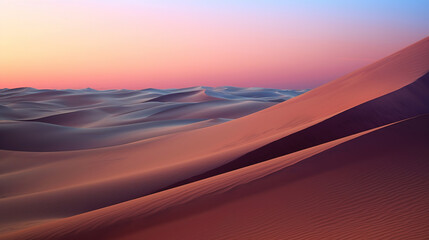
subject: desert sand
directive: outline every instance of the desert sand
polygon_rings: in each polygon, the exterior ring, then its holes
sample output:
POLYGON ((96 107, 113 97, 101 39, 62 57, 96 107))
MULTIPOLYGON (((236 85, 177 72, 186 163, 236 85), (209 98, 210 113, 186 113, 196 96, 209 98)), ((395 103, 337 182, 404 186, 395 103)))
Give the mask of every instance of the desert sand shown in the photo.
POLYGON ((177 90, 108 91, 82 90, 3 89, 0 94, 0 239, 386 239, 426 239, 429 231, 429 37, 418 42, 374 63, 308 92, 276 91, 272 89, 196 88, 177 90))

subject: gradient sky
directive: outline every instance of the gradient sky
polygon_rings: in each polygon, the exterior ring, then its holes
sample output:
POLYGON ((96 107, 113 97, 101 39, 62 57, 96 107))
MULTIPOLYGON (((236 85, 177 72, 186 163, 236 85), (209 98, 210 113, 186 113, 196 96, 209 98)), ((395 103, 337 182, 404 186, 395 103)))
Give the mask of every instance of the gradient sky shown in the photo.
POLYGON ((170 88, 194 86, 225 86, 293 88, 312 88, 379 59, 429 35, 429 1, 362 0, 356 1, 330 0, 303 0, 289 1, 259 0, 187 0, 140 0, 0 0, 0 88, 10 88, 26 86, 40 88, 85 88, 108 89, 170 88))

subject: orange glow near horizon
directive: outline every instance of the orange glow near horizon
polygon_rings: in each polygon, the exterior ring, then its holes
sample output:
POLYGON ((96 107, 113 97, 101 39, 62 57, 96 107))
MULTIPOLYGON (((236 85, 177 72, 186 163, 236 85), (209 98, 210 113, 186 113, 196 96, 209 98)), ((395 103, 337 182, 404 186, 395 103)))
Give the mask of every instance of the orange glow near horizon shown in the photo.
POLYGON ((299 11, 267 9, 246 8, 218 6, 203 7, 197 4, 146 4, 129 1, 114 4, 110 1, 77 1, 68 2, 44 1, 5 1, 0 3, 0 88, 28 87, 45 88, 83 88, 110 89, 119 88, 138 89, 151 87, 160 88, 171 88, 201 85, 210 86, 251 86, 293 88, 311 88, 372 62, 425 36, 420 30, 404 37, 398 29, 381 29, 382 25, 374 25, 367 28, 354 29, 355 20, 346 18, 342 21, 329 17, 328 13, 316 14, 311 18, 299 11))

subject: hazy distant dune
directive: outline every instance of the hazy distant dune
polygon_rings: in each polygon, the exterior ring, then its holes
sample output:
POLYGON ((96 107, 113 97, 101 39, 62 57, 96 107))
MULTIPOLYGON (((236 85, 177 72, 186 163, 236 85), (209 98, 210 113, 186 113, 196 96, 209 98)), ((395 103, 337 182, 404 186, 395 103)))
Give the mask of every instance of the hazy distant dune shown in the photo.
MULTIPOLYGON (((4 120, 0 125, 0 149, 30 151, 49 151, 86 149, 110 146, 132 142, 180 131, 210 126, 233 119, 239 118, 274 105, 276 103, 266 100, 265 96, 275 96, 278 101, 283 101, 294 96, 278 94, 276 89, 259 89, 258 92, 267 92, 263 95, 253 94, 252 97, 241 97, 237 95, 233 99, 212 96, 207 94, 208 89, 216 89, 216 93, 222 92, 222 88, 191 87, 193 88, 175 89, 113 90, 98 91, 93 89, 71 90, 55 90, 27 88, 11 89, 1 89, 0 94, 0 119, 4 120)), ((241 93, 252 92, 252 88, 235 88, 241 93)), ((296 91, 297 96, 302 91, 296 91)))

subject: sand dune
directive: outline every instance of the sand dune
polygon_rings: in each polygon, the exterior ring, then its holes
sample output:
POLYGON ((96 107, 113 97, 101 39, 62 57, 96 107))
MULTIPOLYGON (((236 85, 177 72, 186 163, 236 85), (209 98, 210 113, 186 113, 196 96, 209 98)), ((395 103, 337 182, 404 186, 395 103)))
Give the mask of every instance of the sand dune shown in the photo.
POLYGON ((149 101, 164 102, 195 102, 210 101, 219 100, 221 99, 217 98, 207 95, 204 90, 198 90, 194 91, 190 91, 175 93, 170 94, 161 96, 153 99, 149 101))
MULTIPOLYGON (((203 88, 176 89, 166 90, 147 89, 139 91, 125 90, 97 91, 91 89, 75 90, 40 90, 29 88, 2 90, 0 97, 0 132, 0 149, 24 151, 58 151, 88 149, 119 145, 185 130, 205 127, 217 124, 233 119, 239 118, 274 105, 279 101, 283 101, 287 99, 286 95, 273 94, 277 97, 275 101, 269 101, 264 97, 257 94, 251 97, 228 99, 217 98, 207 95, 203 88)), ((260 92, 280 91, 272 89, 261 89, 260 92)), ((239 88, 242 93, 249 91, 245 88, 239 88)), ((297 96, 303 91, 296 91, 297 96)))
POLYGON ((42 91, 28 88, 0 91, 1 114, 0 163, 0 239, 270 239, 371 238, 424 239, 429 233, 428 191, 429 97, 429 37, 384 59, 282 103, 288 92, 270 89, 208 88, 193 88, 178 90, 105 91, 85 90, 42 91))

